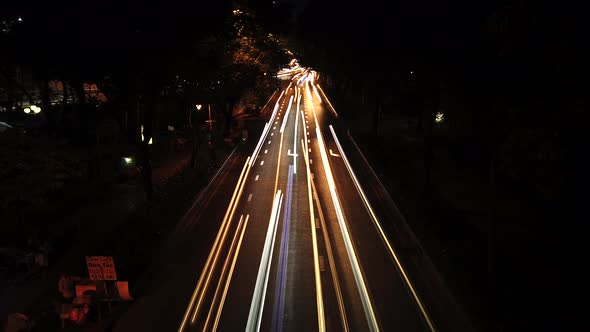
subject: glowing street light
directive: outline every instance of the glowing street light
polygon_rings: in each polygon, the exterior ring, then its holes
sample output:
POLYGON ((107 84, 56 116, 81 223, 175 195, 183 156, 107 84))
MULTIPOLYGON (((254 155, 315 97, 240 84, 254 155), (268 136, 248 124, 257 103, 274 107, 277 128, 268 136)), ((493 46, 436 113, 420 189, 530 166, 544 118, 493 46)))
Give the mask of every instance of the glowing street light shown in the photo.
POLYGON ((436 115, 435 120, 436 123, 440 123, 444 121, 444 113, 443 113, 439 111, 436 115))
POLYGON ((198 111, 200 111, 202 107, 202 105, 200 104, 196 104, 195 106, 198 111))
POLYGON ((28 107, 27 107, 23 109, 24 113, 28 114, 31 113, 31 109, 28 107))

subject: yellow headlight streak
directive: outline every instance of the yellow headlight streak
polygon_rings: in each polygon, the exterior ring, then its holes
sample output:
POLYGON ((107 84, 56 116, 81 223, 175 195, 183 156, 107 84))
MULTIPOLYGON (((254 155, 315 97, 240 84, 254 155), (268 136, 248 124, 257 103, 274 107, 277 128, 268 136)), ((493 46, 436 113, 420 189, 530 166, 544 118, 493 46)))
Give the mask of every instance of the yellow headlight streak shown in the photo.
MULTIPOLYGON (((319 218, 321 222, 322 230, 324 237, 324 241, 326 249, 332 277, 333 282, 337 299, 341 320, 344 332, 348 332, 349 330, 345 309, 341 291, 340 284, 336 270, 336 267, 332 252, 331 245, 329 240, 329 236, 327 232, 325 220, 323 215, 321 206, 315 185, 312 180, 311 184, 313 195, 315 201, 318 209, 319 214, 319 218)), ((303 139, 301 141, 303 153, 306 161, 309 161, 308 152, 305 150, 306 146, 303 139)))
MULTIPOLYGON (((307 154, 308 148, 307 141, 302 139, 302 147, 305 158, 306 164, 307 178, 308 194, 310 213, 310 223, 312 235, 312 243, 314 263, 314 268, 316 291, 316 296, 318 320, 318 331, 325 332, 325 323, 324 312, 323 295, 321 281, 321 275, 320 271, 317 241, 317 237, 315 223, 315 218, 313 206, 311 180, 311 173, 309 159, 307 154)), ((307 137, 307 134, 303 112, 301 110, 301 119, 304 132, 304 137, 307 137)))
POLYGON ((372 331, 379 331, 379 328, 364 279, 350 236, 336 191, 335 183, 329 163, 323 138, 319 125, 309 86, 308 85, 307 91, 314 116, 316 127, 316 133, 321 157, 330 192, 340 228, 343 236, 344 242, 359 293, 369 328, 372 331))
POLYGON ((340 117, 325 94, 323 90, 319 84, 317 84, 317 89, 318 87, 324 97, 323 99, 328 103, 330 111, 333 113, 336 118, 340 117))
POLYGON ((241 246, 242 241, 249 219, 249 215, 247 215, 241 233, 237 246, 236 252, 233 259, 230 269, 227 282, 224 289, 222 297, 220 302, 212 331, 216 331, 218 326, 223 306, 229 287, 233 273, 235 265, 241 246))
POLYGON ((367 209, 370 214, 375 225, 383 241, 391 255, 404 279, 404 280, 419 308, 430 330, 434 332, 436 330, 433 323, 408 276, 403 267, 398 257, 386 235, 367 198, 354 172, 351 167, 331 124, 329 127, 345 165, 367 209))
POLYGON ((270 271, 275 240, 276 238, 277 226, 280 214, 280 209, 282 202, 282 194, 280 190, 278 190, 275 195, 272 209, 262 254, 251 304, 247 323, 245 331, 250 332, 259 331, 263 312, 266 293, 270 271))
POLYGON ((204 267, 199 278, 197 285, 192 295, 182 320, 178 331, 180 332, 184 330, 190 313, 198 296, 199 297, 195 311, 191 321, 193 324, 199 310, 213 270, 219 257, 219 253, 228 231, 231 219, 237 205, 236 203, 240 196, 246 179, 250 169, 248 165, 250 157, 248 157, 244 165, 225 214, 222 223, 204 267), (203 286, 203 281, 206 284, 203 286))
POLYGON ((319 94, 315 85, 313 85, 314 89, 314 93, 315 93, 320 103, 322 103, 322 99, 319 94))
POLYGON ((195 324, 194 323, 198 314, 201 305, 210 281, 213 271, 218 259, 221 248, 226 236, 229 229, 229 225, 232 220, 240 198, 242 194, 247 178, 252 167, 248 167, 241 182, 239 182, 239 189, 231 207, 232 208, 225 212, 227 217, 229 211, 229 215, 227 218, 227 225, 223 235, 222 241, 220 245, 218 246, 212 266, 209 270, 208 276, 205 281, 205 285, 197 303, 195 310, 191 319, 191 323, 195 324))
MULTIPOLYGON (((220 294, 221 288, 223 282, 223 278, 227 271, 230 264, 230 260, 233 256, 232 262, 233 260, 234 264, 239 252, 242 237, 245 230, 245 226, 242 229, 242 225, 246 224, 249 218, 248 214, 246 218, 244 224, 243 223, 244 219, 242 214, 241 216, 235 233, 230 245, 230 249, 226 258, 224 264, 222 268, 222 272, 217 285, 212 302, 202 331, 206 331, 212 317, 215 305, 220 294), (240 240, 236 249, 236 241, 238 241, 238 237, 240 240)), ((224 304, 225 295, 220 302, 218 308, 216 316, 216 321, 219 316, 224 304)), ((225 284, 224 291, 224 295, 229 286, 231 279, 231 274, 228 274, 225 284)), ((233 262, 232 267, 230 272, 233 273, 233 262)))

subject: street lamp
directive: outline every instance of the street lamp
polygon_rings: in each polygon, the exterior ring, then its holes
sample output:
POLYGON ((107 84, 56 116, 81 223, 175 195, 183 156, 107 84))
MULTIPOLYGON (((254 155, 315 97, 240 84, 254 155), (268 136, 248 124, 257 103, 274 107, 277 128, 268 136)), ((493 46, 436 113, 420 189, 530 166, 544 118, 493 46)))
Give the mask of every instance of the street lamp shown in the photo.
POLYGON ((202 107, 202 105, 200 104, 196 104, 195 106, 198 111, 200 111, 202 107))

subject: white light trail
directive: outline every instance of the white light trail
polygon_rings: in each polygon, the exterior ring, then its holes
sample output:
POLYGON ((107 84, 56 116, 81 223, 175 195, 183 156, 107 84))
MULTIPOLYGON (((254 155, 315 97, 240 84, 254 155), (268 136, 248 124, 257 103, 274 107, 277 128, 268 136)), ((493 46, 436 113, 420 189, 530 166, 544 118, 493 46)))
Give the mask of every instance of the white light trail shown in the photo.
POLYGON ((299 112, 296 111, 296 118, 294 132, 294 141, 293 158, 294 156, 293 170, 294 174, 296 174, 297 160, 297 140, 298 126, 299 116, 299 112))
POLYGON ((283 120, 280 130, 281 135, 282 134, 286 125, 289 115, 291 107, 292 107, 293 95, 290 98, 286 113, 283 120))
POLYGON ((279 218, 282 201, 282 194, 280 190, 278 190, 275 195, 272 209, 260 263, 253 295, 246 327, 247 332, 259 331, 264 306, 266 291, 267 289, 273 250, 276 237, 277 226, 279 218))

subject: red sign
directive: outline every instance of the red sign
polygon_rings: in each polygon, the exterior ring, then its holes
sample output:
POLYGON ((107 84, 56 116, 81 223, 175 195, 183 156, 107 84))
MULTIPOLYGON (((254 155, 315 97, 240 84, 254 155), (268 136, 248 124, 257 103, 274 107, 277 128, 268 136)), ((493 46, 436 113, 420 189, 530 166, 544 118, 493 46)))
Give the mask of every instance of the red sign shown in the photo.
POLYGON ((89 274, 89 278, 92 280, 117 280, 116 272, 113 257, 111 256, 86 256, 87 267, 89 274))

